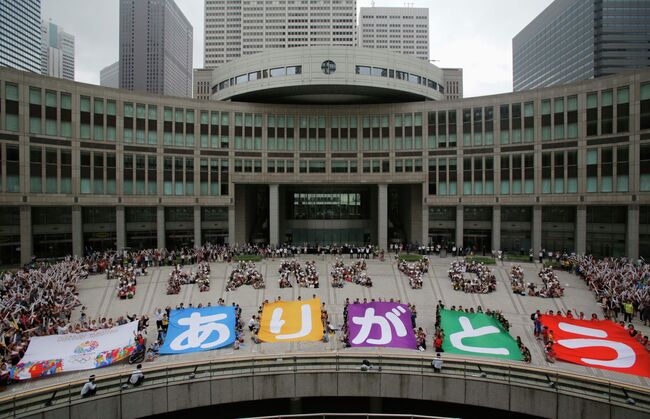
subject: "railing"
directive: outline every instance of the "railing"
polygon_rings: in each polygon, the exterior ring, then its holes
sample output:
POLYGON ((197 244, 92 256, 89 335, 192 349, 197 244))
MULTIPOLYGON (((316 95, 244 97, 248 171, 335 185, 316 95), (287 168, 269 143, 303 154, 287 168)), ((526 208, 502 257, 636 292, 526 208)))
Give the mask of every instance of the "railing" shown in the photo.
MULTIPOLYGON (((431 367, 432 356, 366 353, 355 352, 345 354, 328 352, 324 353, 311 353, 230 357, 217 360, 188 362, 160 365, 146 365, 144 382, 137 388, 124 385, 130 375, 130 371, 97 375, 97 397, 115 396, 124 393, 190 382, 194 380, 215 380, 231 377, 296 373, 353 372, 368 374, 397 373, 474 380, 534 389, 603 402, 645 412, 650 411, 650 388, 570 373, 512 363, 478 359, 468 359, 445 355, 442 373, 435 373, 431 367), (360 369, 363 359, 370 361, 371 367, 366 373, 360 369)), ((86 380, 76 380, 0 398, 0 419, 20 417, 63 406, 78 403, 82 400, 79 392, 86 380)))

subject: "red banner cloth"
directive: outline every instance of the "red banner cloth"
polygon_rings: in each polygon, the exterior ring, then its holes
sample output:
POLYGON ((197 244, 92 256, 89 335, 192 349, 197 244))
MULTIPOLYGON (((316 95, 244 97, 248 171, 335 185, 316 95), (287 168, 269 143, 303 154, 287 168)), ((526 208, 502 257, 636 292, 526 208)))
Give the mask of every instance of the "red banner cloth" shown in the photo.
POLYGON ((650 355, 646 349, 630 335, 626 329, 609 320, 587 321, 558 316, 542 315, 541 320, 542 324, 552 330, 555 343, 553 347, 557 358, 561 360, 586 366, 640 376, 650 377, 650 355))

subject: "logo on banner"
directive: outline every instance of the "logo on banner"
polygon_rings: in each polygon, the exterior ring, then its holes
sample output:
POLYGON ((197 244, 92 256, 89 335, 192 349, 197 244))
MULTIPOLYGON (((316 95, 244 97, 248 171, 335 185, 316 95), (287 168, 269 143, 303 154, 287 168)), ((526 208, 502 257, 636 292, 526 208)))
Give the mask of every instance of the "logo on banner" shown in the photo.
POLYGON ((348 306, 348 327, 350 334, 350 345, 354 347, 383 346, 415 349, 417 345, 411 321, 411 313, 407 306, 403 304, 384 302, 374 302, 362 304, 352 304, 348 306))
POLYGON ((521 353, 516 342, 495 318, 482 313, 469 313, 446 310, 441 310, 441 327, 445 332, 446 338, 443 342, 443 351, 450 353, 484 356, 517 360, 521 360, 521 353))
POLYGON ((165 354, 186 353, 216 349, 232 344, 235 339, 235 307, 206 307, 198 309, 191 309, 173 310, 170 315, 170 322, 166 338, 159 353, 165 354))
POLYGON ((320 314, 320 299, 313 299, 304 301, 296 301, 276 302, 264 305, 262 314, 259 334, 259 338, 265 342, 320 341, 323 336, 323 327, 320 314))
POLYGON ((545 315, 541 317, 542 325, 552 330, 555 338, 554 350, 558 359, 591 367, 605 369, 642 376, 650 377, 650 355, 644 347, 628 334, 624 328, 608 320, 602 321, 588 321, 545 315))
POLYGON ((74 349, 74 353, 77 354, 82 354, 90 352, 93 352, 99 346, 99 342, 92 340, 94 341, 86 341, 80 344, 74 349))

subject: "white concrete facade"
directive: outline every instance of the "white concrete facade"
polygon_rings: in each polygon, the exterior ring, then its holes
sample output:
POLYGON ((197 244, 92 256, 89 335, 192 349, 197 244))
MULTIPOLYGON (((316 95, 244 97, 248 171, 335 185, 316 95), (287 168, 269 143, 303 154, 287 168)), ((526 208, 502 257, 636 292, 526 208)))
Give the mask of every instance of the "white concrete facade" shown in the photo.
POLYGON ((52 77, 61 78, 68 80, 74 80, 75 74, 75 36, 63 31, 63 28, 51 22, 47 22, 43 21, 41 25, 41 49, 42 65, 41 74, 52 77))
POLYGON ((100 74, 100 86, 106 87, 119 88, 119 61, 116 62, 105 67, 101 69, 100 74))
POLYGON ((266 49, 279 49, 308 46, 354 46, 356 39, 356 0, 324 0, 317 2, 302 2, 298 4, 292 0, 259 0, 243 2, 228 2, 220 0, 205 0, 204 29, 204 68, 215 68, 239 57, 258 53, 266 49))
POLYGON ((446 100, 455 100, 463 98, 463 68, 442 68, 444 84, 444 91, 446 100))
POLYGON ((358 46, 367 48, 387 49, 394 52, 413 56, 426 61, 430 60, 429 33, 429 8, 401 7, 361 7, 359 14, 359 24, 358 29, 359 41, 358 46))

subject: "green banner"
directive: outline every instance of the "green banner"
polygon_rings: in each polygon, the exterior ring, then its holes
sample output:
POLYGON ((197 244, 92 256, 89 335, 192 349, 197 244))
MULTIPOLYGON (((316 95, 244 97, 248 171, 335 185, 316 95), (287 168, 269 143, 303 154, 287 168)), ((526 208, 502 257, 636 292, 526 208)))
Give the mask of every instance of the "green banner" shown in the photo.
POLYGON ((444 331, 445 336, 442 347, 446 353, 482 356, 514 360, 521 360, 521 353, 516 342, 495 318, 482 313, 467 313, 459 311, 441 310, 441 326, 444 331))

